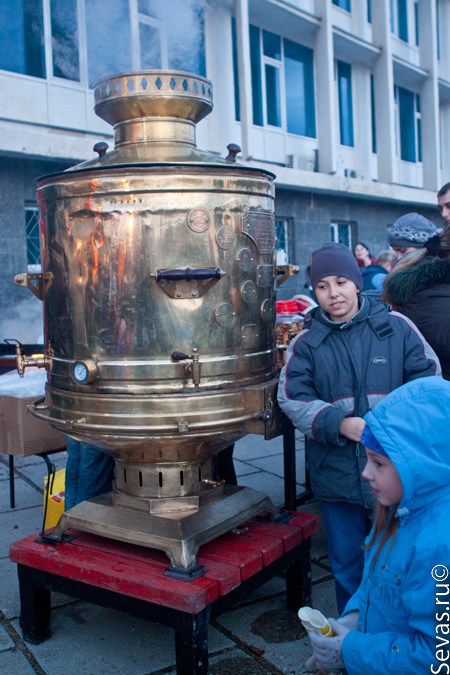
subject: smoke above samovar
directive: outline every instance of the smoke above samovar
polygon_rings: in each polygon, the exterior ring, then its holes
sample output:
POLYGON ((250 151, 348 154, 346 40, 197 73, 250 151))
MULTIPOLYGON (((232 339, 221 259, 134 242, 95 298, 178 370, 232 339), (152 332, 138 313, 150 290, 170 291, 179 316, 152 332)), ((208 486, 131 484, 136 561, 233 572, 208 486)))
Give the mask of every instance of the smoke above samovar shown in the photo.
POLYGON ((121 74, 102 79, 95 87, 95 113, 114 126, 115 148, 110 152, 105 142, 93 147, 99 156, 61 173, 41 178, 38 184, 42 254, 42 274, 16 274, 15 284, 27 286, 44 302, 45 357, 37 363, 18 354, 18 368, 21 375, 28 364, 44 366, 47 371, 46 399, 33 405, 31 412, 61 431, 107 450, 117 461, 114 493, 77 505, 63 516, 53 535, 57 538, 70 526, 166 551, 175 567, 193 569, 198 546, 264 509, 274 511, 269 498, 248 488, 216 483, 211 470, 213 455, 249 432, 272 437, 278 433, 274 399, 276 389, 274 174, 235 163, 239 147, 229 144, 226 159, 197 149, 194 125, 212 110, 211 82, 186 72, 157 70, 121 74))

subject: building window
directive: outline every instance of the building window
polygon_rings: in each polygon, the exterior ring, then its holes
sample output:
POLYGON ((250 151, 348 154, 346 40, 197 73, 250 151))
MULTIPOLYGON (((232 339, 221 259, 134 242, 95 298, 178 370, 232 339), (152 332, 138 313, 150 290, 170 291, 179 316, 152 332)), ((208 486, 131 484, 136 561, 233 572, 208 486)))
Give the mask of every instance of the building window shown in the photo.
POLYGON ((354 143, 353 118, 352 93, 352 82, 351 65, 341 61, 337 61, 337 76, 338 88, 339 110, 340 138, 340 143, 343 145, 353 147, 354 143))
POLYGON ((422 141, 421 118, 421 102, 420 95, 416 94, 415 96, 416 112, 415 119, 416 123, 415 128, 416 132, 417 150, 417 156, 418 162, 422 162, 422 141))
POLYGON ((398 37, 404 41, 408 43, 408 19, 407 6, 408 0, 397 0, 397 10, 398 32, 398 37))
POLYGON ((51 22, 52 51, 53 71, 53 76, 73 81, 80 81, 77 8, 76 2, 72 0, 50 0, 51 22))
POLYGON ((264 125, 263 115, 262 92, 261 52, 260 41, 260 30, 254 26, 250 25, 249 29, 251 64, 252 96, 253 102, 253 124, 260 126, 264 125))
POLYGON ((273 33, 267 31, 263 31, 263 53, 265 77, 266 97, 266 122, 270 125, 280 127, 282 126, 281 113, 280 88, 281 45, 281 38, 273 33))
POLYGON ((436 34, 437 46, 436 44, 437 50, 437 59, 440 60, 441 58, 440 39, 440 29, 441 25, 440 18, 440 5, 439 0, 436 3, 436 34))
POLYGON ((316 138, 314 96, 313 50, 285 39, 284 44, 284 64, 286 99, 287 132, 296 134, 316 138))
POLYGON ((43 17, 42 0, 2 0, 0 14, 0 69, 42 78, 46 78, 45 62, 43 17))
POLYGON ((26 247, 27 259, 27 271, 31 273, 41 271, 40 239, 39 228, 39 215, 38 208, 34 206, 25 207, 24 215, 25 219, 26 247))
POLYGON ((139 45, 140 67, 143 69, 162 68, 162 55, 161 34, 159 21, 145 16, 139 15, 139 45))
POLYGON ((276 218, 276 260, 277 265, 283 265, 288 264, 291 259, 292 253, 292 244, 291 240, 292 234, 292 219, 280 217, 281 218, 276 218))
POLYGON ((345 222, 331 222, 331 241, 333 242, 340 243, 345 245, 353 251, 353 232, 355 227, 353 223, 345 222))
POLYGON ((101 78, 112 74, 132 70, 130 20, 128 3, 121 0, 91 0, 85 4, 87 43, 88 71, 89 86, 92 87, 101 78), (102 34, 108 36, 108 39, 99 39, 99 27, 101 27, 102 34))
POLYGON ((390 10, 391 32, 397 35, 401 39, 406 42, 408 42, 408 0, 390 0, 390 10))
MULTIPOLYGON (((415 28, 415 42, 416 46, 419 46, 419 18, 418 3, 417 0, 414 4, 414 8, 415 28)), ((436 7, 436 13, 437 11, 437 5, 436 7)), ((438 4, 437 2, 436 5, 438 4)))
MULTIPOLYGON (((285 129, 289 133, 316 138, 314 76, 313 50, 269 32, 250 25, 250 44, 253 114, 253 124, 260 126, 265 124, 285 129)), ((237 50, 235 46, 235 32, 232 27, 233 45, 233 63, 235 82, 235 99, 238 68, 237 63, 237 50)), ((236 120, 240 120, 240 112, 235 100, 236 120)))
POLYGON ((203 4, 201 0, 194 0, 188 3, 184 0, 172 0, 168 3, 157 0, 138 0, 137 9, 138 63, 133 66, 131 17, 130 8, 134 4, 121 0, 90 0, 85 3, 89 81, 91 88, 101 77, 134 69, 151 69, 156 68, 185 70, 202 76, 206 74, 204 20, 203 4), (99 26, 102 26, 102 34, 109 36, 107 40, 99 39, 99 26))
POLYGON ((372 151, 374 154, 377 153, 376 124, 375 107, 375 96, 374 81, 374 77, 372 73, 370 76, 370 86, 371 108, 371 124, 372 146, 372 151))
POLYGON ((349 12, 351 12, 351 0, 332 0, 332 3, 337 6, 349 12))
POLYGON ((138 0, 139 41, 140 45, 140 69, 147 69, 160 68, 167 69, 185 70, 202 76, 206 75, 204 21, 204 15, 203 4, 201 0, 196 0, 189 2, 185 0, 172 0, 168 2, 162 2, 158 0, 138 0))
POLYGON ((396 86, 395 89, 394 101, 396 102, 396 125, 398 129, 397 136, 399 140, 400 158, 405 161, 412 162, 422 162, 421 129, 421 109, 420 96, 406 89, 396 86))
POLYGON ((233 66, 234 88, 234 94, 235 116, 236 121, 240 121, 240 99, 239 82, 238 63, 237 44, 236 25, 236 21, 234 17, 232 19, 232 48, 233 66))

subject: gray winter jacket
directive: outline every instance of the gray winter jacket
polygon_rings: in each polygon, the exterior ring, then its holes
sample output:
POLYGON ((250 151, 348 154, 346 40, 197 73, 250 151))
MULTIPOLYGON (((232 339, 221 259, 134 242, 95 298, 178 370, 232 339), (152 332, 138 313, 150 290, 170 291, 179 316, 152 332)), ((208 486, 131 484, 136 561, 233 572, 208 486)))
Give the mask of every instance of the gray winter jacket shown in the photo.
POLYGON ((361 295, 359 312, 348 323, 333 323, 318 306, 306 317, 305 327, 289 346, 286 364, 281 373, 277 399, 281 407, 297 428, 306 435, 307 462, 314 494, 321 499, 332 501, 343 501, 371 506, 373 500, 371 491, 361 476, 366 460, 364 448, 340 434, 340 424, 346 416, 363 416, 391 391, 411 380, 421 377, 442 374, 437 356, 411 321, 401 314, 389 311, 387 306, 361 295))

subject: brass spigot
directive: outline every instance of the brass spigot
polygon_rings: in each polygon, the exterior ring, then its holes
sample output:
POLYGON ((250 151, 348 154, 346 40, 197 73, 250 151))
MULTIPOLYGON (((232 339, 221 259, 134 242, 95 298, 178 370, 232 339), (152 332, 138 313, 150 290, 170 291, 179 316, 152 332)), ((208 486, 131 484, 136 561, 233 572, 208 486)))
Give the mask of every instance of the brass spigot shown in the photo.
POLYGON ((192 350, 192 355, 189 355, 183 352, 179 351, 172 351, 171 358, 175 361, 191 360, 193 362, 185 365, 185 370, 186 374, 190 376, 195 387, 199 387, 201 379, 201 366, 199 358, 198 348, 194 347, 192 350))
POLYGON ((33 366, 40 368, 47 368, 50 361, 47 357, 43 356, 35 357, 30 357, 24 356, 22 349, 22 345, 16 344, 15 348, 16 356, 16 366, 19 376, 22 377, 24 376, 25 368, 33 366))

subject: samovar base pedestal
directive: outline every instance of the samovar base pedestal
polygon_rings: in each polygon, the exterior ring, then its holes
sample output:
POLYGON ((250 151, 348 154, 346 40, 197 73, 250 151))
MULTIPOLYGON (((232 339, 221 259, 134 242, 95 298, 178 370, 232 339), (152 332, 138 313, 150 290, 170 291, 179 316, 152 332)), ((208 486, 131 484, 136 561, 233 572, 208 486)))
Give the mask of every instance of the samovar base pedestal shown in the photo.
POLYGON ((80 503, 62 515, 53 533, 45 540, 57 543, 62 541, 64 532, 71 528, 77 529, 113 539, 149 548, 154 548, 164 551, 169 558, 172 566, 171 571, 176 571, 187 577, 197 569, 195 558, 200 546, 264 511, 274 515, 280 511, 273 504, 269 497, 248 487, 224 485, 220 497, 215 500, 209 499, 197 509, 186 509, 157 515, 134 509, 113 505, 113 492, 80 503))

